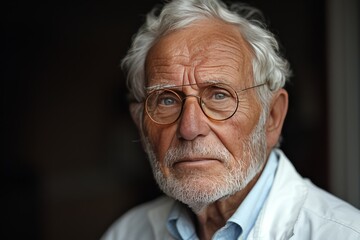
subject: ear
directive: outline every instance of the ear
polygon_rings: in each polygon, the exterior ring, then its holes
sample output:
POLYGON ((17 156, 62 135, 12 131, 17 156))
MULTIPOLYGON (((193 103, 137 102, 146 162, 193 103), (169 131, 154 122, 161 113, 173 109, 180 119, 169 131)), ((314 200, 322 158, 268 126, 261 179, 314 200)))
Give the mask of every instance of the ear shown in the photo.
POLYGON ((140 103, 130 103, 129 109, 130 111, 131 116, 134 122, 138 129, 139 130, 141 131, 141 126, 142 126, 141 122, 142 116, 142 104, 140 103))
POLYGON ((288 94, 286 90, 285 89, 281 89, 277 91, 273 97, 269 107, 269 114, 266 125, 267 146, 269 151, 278 143, 279 137, 280 137, 283 125, 287 113, 288 105, 288 94))

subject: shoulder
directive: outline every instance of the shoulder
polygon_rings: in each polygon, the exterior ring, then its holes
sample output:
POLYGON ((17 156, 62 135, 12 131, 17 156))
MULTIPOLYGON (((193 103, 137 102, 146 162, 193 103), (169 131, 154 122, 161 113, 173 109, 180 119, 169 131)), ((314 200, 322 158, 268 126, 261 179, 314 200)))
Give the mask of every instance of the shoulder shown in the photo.
POLYGON ((156 235, 161 231, 165 230, 166 219, 173 204, 174 200, 168 197, 163 196, 156 199, 150 202, 145 203, 134 208, 130 210, 113 223, 101 239, 101 240, 105 240, 136 239, 156 239, 156 235))
POLYGON ((265 236, 270 233, 276 239, 360 239, 360 211, 353 207, 349 204, 327 192, 317 187, 308 180, 300 176, 285 155, 280 150, 276 150, 279 157, 279 164, 272 188, 270 191, 267 201, 264 206, 257 222, 257 227, 254 232, 254 236, 265 236))
POLYGON ((333 239, 360 239, 360 211, 344 201, 321 189, 312 184, 309 180, 306 184, 308 188, 307 196, 299 216, 297 226, 301 232, 309 232, 313 238, 319 238, 327 236, 333 239))

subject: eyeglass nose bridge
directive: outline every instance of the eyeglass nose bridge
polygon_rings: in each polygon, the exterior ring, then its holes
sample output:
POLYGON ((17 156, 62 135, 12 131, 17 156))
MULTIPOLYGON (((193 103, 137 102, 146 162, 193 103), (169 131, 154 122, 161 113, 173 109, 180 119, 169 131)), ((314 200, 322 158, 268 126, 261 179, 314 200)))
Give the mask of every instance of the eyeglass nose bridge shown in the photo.
POLYGON ((188 94, 190 95, 186 95, 182 97, 182 101, 184 105, 186 99, 190 97, 194 97, 197 98, 199 103, 201 102, 201 97, 197 95, 193 94, 188 94))
POLYGON ((200 108, 204 115, 208 117, 208 116, 205 112, 203 108, 203 104, 201 96, 193 94, 188 94, 190 95, 186 95, 181 98, 182 104, 181 110, 179 114, 179 118, 182 115, 184 106, 187 98, 194 97, 198 100, 199 101, 197 101, 200 107, 200 108))
POLYGON ((185 102, 186 99, 190 97, 194 97, 197 98, 198 102, 198 103, 200 106, 202 110, 202 100, 201 96, 193 94, 191 94, 183 96, 181 100, 182 102, 182 107, 184 106, 185 102))

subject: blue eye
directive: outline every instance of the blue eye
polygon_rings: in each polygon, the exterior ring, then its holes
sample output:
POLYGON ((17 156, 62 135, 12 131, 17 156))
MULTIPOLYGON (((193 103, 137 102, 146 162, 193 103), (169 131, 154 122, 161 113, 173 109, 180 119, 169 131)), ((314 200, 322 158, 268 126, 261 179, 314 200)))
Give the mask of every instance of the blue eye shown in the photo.
POLYGON ((167 97, 165 98, 160 98, 159 100, 159 104, 168 106, 171 105, 175 104, 176 100, 173 98, 167 97))
POLYGON ((162 107, 174 106, 180 103, 181 101, 173 92, 169 91, 165 91, 160 93, 159 93, 157 97, 157 106, 164 106, 162 107))
POLYGON ((219 100, 225 99, 227 96, 223 93, 215 93, 214 95, 214 99, 219 100))
POLYGON ((204 97, 206 98, 213 101, 217 101, 226 100, 232 97, 230 93, 226 90, 221 88, 210 88, 206 93, 207 96, 204 97))

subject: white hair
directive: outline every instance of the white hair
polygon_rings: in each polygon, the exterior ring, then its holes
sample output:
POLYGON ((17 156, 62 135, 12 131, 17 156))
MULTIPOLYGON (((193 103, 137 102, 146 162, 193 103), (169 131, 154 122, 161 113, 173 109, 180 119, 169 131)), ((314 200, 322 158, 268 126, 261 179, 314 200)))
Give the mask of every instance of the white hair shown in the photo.
MULTIPOLYGON (((145 61, 150 48, 163 36, 172 31, 188 27, 193 23, 200 20, 209 19, 216 19, 238 27, 243 37, 249 44, 253 53, 253 59, 252 63, 253 69, 254 84, 259 84, 267 82, 268 88, 257 88, 258 96, 263 107, 267 107, 272 95, 272 91, 276 91, 283 87, 290 74, 290 70, 288 62, 280 55, 278 43, 273 34, 267 30, 265 25, 260 19, 261 13, 256 9, 240 3, 234 3, 228 6, 219 0, 174 0, 168 2, 162 7, 155 7, 151 12, 147 14, 146 21, 136 34, 133 39, 132 45, 127 54, 124 58, 121 65, 123 70, 127 73, 127 84, 129 91, 129 97, 133 100, 139 102, 144 101, 146 80, 145 71, 145 61)), ((138 107, 138 115, 142 114, 142 107, 138 107)))

